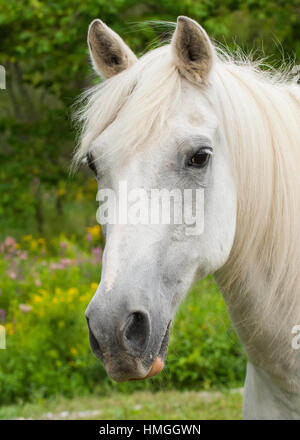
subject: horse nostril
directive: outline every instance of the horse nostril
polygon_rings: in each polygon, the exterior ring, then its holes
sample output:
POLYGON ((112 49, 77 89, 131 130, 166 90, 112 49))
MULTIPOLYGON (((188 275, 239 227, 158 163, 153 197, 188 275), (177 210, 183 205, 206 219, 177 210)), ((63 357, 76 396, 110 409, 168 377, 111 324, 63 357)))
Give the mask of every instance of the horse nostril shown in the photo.
POLYGON ((91 329, 89 319, 86 317, 89 333, 89 340, 91 348, 95 356, 102 361, 103 361, 103 358, 101 350, 98 342, 91 329))
POLYGON ((130 314, 122 331, 123 342, 126 348, 134 352, 140 352, 144 351, 146 347, 149 340, 150 334, 150 321, 147 313, 141 312, 135 312, 130 314))

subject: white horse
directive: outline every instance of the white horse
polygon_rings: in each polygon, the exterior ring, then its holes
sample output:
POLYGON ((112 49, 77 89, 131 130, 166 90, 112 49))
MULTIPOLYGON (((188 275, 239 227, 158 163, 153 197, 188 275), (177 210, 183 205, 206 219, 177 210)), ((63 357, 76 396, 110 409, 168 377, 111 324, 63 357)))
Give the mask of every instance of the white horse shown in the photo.
POLYGON ((90 54, 94 68, 105 80, 86 94, 79 116, 83 125, 80 145, 74 158, 77 163, 86 157, 101 186, 116 190, 120 181, 126 181, 129 188, 162 188, 171 189, 204 188, 204 233, 197 235, 186 235, 184 224, 173 225, 109 224, 103 227, 106 239, 101 282, 86 311, 92 349, 103 362, 109 375, 117 381, 149 377, 161 371, 166 357, 170 322, 193 281, 213 273, 223 294, 232 320, 248 355, 243 414, 245 419, 300 419, 300 349, 295 340, 300 318, 300 155, 299 137, 300 109, 300 88, 288 75, 261 71, 254 63, 237 61, 217 50, 201 26, 191 19, 180 16, 170 44, 156 49, 138 59, 119 36, 98 19, 91 23, 88 35, 90 54))

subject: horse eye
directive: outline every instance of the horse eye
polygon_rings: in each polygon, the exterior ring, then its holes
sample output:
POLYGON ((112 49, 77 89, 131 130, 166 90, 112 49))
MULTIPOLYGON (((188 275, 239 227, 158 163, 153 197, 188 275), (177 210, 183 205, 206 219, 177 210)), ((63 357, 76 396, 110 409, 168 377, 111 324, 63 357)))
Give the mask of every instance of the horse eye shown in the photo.
POLYGON ((89 167, 94 173, 97 177, 97 170, 95 165, 95 161, 91 153, 88 153, 86 157, 87 161, 87 163, 89 167))
POLYGON ((208 148, 205 148, 200 150, 190 158, 188 164, 189 166, 193 166, 199 168, 204 168, 208 165, 210 158, 212 154, 212 150, 208 148))

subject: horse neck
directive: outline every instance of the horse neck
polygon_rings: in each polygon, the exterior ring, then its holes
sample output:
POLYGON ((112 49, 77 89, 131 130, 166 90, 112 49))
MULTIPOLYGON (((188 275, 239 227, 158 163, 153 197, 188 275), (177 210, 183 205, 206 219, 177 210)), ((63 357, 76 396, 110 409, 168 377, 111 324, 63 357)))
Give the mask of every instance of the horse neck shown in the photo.
POLYGON ((300 389, 300 378, 299 371, 300 365, 299 350, 292 349, 292 330, 295 325, 300 324, 300 294, 297 302, 293 301, 292 310, 289 298, 294 296, 294 289, 300 290, 299 276, 295 278, 295 285, 288 288, 293 291, 285 290, 285 286, 278 286, 277 290, 271 291, 272 285, 268 271, 263 272, 249 261, 249 265, 245 270, 245 272, 230 285, 225 283, 234 268, 227 264, 214 274, 223 296, 229 313, 238 335, 247 353, 249 359, 253 364, 266 370, 279 385, 289 391, 291 390, 300 389), (276 304, 276 298, 285 298, 285 303, 280 300, 276 304))

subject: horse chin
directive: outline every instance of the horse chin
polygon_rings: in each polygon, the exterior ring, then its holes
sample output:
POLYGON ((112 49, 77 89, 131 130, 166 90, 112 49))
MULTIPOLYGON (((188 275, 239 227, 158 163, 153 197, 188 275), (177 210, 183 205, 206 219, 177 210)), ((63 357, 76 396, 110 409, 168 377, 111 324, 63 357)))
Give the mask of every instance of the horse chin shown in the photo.
MULTIPOLYGON (((170 321, 159 345, 154 358, 152 365, 145 365, 141 359, 134 357, 128 353, 123 353, 122 360, 122 368, 120 368, 120 360, 118 359, 109 352, 102 353, 99 348, 93 350, 96 355, 104 364, 107 373, 114 381, 119 382, 142 380, 150 378, 158 374, 163 370, 168 350, 170 321)), ((93 341, 92 331, 90 337, 92 343, 93 341)), ((147 357, 147 352, 145 354, 147 357)))

